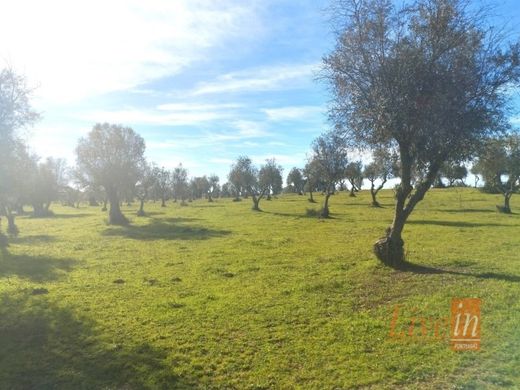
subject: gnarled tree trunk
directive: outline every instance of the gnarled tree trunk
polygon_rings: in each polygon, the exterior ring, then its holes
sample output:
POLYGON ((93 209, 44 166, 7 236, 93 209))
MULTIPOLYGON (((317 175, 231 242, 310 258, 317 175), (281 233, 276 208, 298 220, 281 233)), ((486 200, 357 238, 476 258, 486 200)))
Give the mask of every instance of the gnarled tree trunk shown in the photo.
POLYGON ((15 215, 11 213, 10 213, 6 216, 8 223, 8 225, 7 230, 8 234, 13 236, 17 236, 19 232, 19 230, 15 223, 15 215))
POLYGON ((109 224, 114 225, 124 225, 128 224, 128 220, 122 213, 120 208, 120 204, 117 193, 118 192, 112 188, 107 190, 108 199, 110 207, 109 210, 109 224))
MULTIPOLYGON (((423 199, 425 194, 433 183, 440 167, 440 162, 431 165, 423 181, 418 185, 412 195, 411 174, 412 161, 407 151, 401 147, 401 184, 396 194, 396 202, 394 218, 391 226, 387 228, 385 236, 379 239, 374 245, 374 253, 380 261, 389 266, 395 268, 399 268, 405 265, 405 260, 404 241, 402 238, 402 232, 407 219, 419 201, 423 199)), ((443 161, 440 157, 438 161, 443 161)))
POLYGON ((507 191, 503 194, 504 196, 504 206, 501 207, 497 206, 497 207, 499 211, 504 213, 509 214, 511 213, 510 203, 510 199, 513 193, 511 191, 507 191))
POLYGON ((144 208, 144 204, 145 200, 144 198, 140 198, 140 207, 137 213, 137 216, 145 216, 144 208))
POLYGON ((330 191, 329 193, 328 191, 325 196, 324 204, 320 212, 320 216, 323 218, 328 218, 330 214, 329 208, 328 205, 329 199, 331 195, 330 191))
POLYGON ((311 190, 309 190, 309 202, 314 203, 315 203, 315 201, 313 197, 313 191, 311 190))

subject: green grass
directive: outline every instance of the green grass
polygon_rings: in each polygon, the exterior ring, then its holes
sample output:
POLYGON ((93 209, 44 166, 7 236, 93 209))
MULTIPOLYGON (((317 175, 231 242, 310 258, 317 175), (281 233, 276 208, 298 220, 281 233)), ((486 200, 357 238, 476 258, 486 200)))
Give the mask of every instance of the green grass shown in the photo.
POLYGON ((42 219, 18 218, 21 234, 0 257, 0 389, 62 389, 249 388, 253 389, 434 388, 482 389, 520 386, 520 196, 512 198, 513 215, 497 214, 495 208, 501 197, 482 194, 472 189, 431 190, 412 215, 404 233, 408 260, 418 266, 408 271, 394 271, 378 264, 371 252, 371 246, 392 220, 393 192, 383 190, 380 209, 368 207, 371 198, 366 191, 351 199, 344 193, 331 197, 331 219, 306 218, 306 209, 314 207, 303 196, 289 195, 261 203, 262 213, 250 211, 251 201, 235 202, 225 199, 192 202, 187 208, 169 202, 167 209, 151 203, 146 205, 148 217, 134 217, 137 206, 123 208, 132 221, 130 227, 110 227, 105 224, 106 216, 97 208, 74 209, 54 206, 55 217, 42 219), (451 352, 447 340, 412 338, 401 340, 389 338, 390 322, 395 304, 408 316, 447 317, 453 297, 477 297, 482 299, 482 346, 479 352, 451 352))

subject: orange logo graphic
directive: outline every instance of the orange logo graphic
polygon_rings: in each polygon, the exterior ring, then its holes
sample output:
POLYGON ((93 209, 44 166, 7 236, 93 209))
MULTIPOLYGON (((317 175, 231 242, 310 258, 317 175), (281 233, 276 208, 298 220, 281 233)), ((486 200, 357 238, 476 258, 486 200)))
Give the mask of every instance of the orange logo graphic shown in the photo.
POLYGON ((436 318, 421 316, 418 307, 403 311, 403 307, 397 304, 394 308, 390 324, 390 338, 402 341, 422 341, 427 342, 436 340, 438 341, 449 342, 452 350, 457 351, 474 351, 480 349, 481 335, 481 314, 480 310, 481 302, 480 298, 453 298, 451 304, 451 318, 448 316, 436 318))
POLYGON ((480 350, 480 313, 481 300, 477 298, 466 298, 464 299, 452 299, 451 308, 451 317, 450 340, 451 349, 457 351, 468 350, 480 350))

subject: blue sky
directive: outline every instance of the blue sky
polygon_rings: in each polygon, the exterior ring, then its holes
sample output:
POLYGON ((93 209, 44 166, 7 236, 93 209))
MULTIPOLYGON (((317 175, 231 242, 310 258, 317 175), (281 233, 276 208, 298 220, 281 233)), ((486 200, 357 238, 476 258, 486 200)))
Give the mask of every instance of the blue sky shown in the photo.
MULTIPOLYGON (((333 48, 334 38, 328 26, 327 0, 255 0, 249 1, 162 0, 132 1, 124 0, 57 1, 18 0, 6 2, 0 15, 0 58, 28 76, 30 83, 36 86, 34 104, 44 117, 27 135, 31 145, 40 156, 54 155, 74 162, 74 148, 79 137, 85 135, 96 122, 120 123, 132 127, 146 139, 148 159, 171 169, 182 161, 192 175, 217 173, 224 182, 231 162, 239 155, 248 154, 257 164, 273 156, 285 167, 285 175, 292 166, 303 166, 312 140, 328 127, 326 120, 327 89, 325 85, 315 80, 322 56, 333 48)), ((504 14, 513 27, 520 18, 520 6, 515 0, 498 1, 498 12, 504 14)))

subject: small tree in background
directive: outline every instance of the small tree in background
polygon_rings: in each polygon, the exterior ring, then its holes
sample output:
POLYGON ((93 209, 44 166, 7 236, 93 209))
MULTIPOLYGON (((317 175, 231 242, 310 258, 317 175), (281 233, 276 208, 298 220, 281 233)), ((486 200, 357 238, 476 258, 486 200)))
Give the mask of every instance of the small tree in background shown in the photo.
POLYGON ((187 199, 189 191, 188 173, 187 169, 182 166, 182 164, 178 164, 180 165, 174 169, 172 173, 172 181, 171 181, 173 197, 175 202, 179 199, 181 200, 181 204, 185 205, 185 200, 187 199))
POLYGON ((166 207, 166 201, 169 195, 171 187, 171 174, 168 170, 163 167, 159 168, 160 167, 154 167, 153 170, 154 170, 153 175, 155 178, 153 190, 154 194, 160 198, 161 202, 161 207, 166 207))
POLYGON ((136 195, 140 202, 140 206, 136 216, 145 216, 144 205, 145 202, 148 198, 150 192, 156 184, 157 180, 157 176, 156 175, 159 171, 154 167, 144 161, 140 169, 138 178, 138 182, 136 183, 135 190, 136 195))
POLYGON ((516 134, 502 139, 493 139, 488 141, 486 145, 482 150, 474 166, 474 172, 483 176, 486 185, 493 188, 504 196, 504 206, 497 206, 498 210, 505 213, 511 213, 510 200, 513 194, 519 192, 520 188, 520 135, 516 134))
POLYGON ((235 186, 237 185, 246 190, 251 197, 253 202, 253 207, 251 208, 255 211, 260 211, 259 204, 262 198, 274 187, 279 186, 281 191, 282 180, 281 177, 281 168, 276 164, 275 159, 267 160, 265 165, 259 170, 254 166, 250 158, 246 156, 240 156, 235 163, 231 166, 229 177, 233 177, 236 182, 235 186))
POLYGON ((230 189, 232 189, 234 194, 234 201, 239 201, 242 193, 243 188, 243 184, 242 169, 241 164, 237 164, 240 162, 240 157, 236 164, 233 165, 228 175, 228 180, 231 185, 230 189))
POLYGON ((213 202, 213 197, 218 197, 219 195, 220 189, 219 182, 219 178, 217 175, 213 174, 208 177, 208 189, 207 194, 208 198, 208 202, 213 202))
POLYGON ((448 180, 448 186, 451 187, 458 181, 464 186, 464 181, 467 176, 468 172, 467 168, 464 165, 456 163, 445 163, 441 168, 440 175, 448 180))
POLYGON ((233 185, 229 182, 225 182, 221 187, 220 196, 223 197, 232 197, 234 193, 233 185))
POLYGON ((316 164, 319 174, 325 185, 324 189, 325 195, 325 200, 320 215, 324 218, 329 217, 330 213, 328 205, 330 196, 335 193, 335 186, 337 182, 343 178, 347 164, 347 150, 344 138, 340 137, 335 132, 329 132, 315 139, 312 145, 313 154, 312 159, 316 164))
POLYGON ((303 171, 303 175, 305 179, 305 187, 309 194, 309 202, 316 203, 313 197, 313 193, 319 185, 320 181, 320 165, 318 161, 311 157, 311 158, 307 163, 303 171))
POLYGON ((304 176, 302 170, 296 167, 293 167, 289 173, 286 180, 287 185, 293 190, 293 192, 300 194, 298 195, 303 195, 304 190, 305 182, 304 176))
POLYGON ((110 205, 109 214, 109 224, 126 225, 128 221, 121 211, 120 204, 121 196, 125 195, 128 191, 138 180, 144 157, 145 144, 143 138, 136 133, 131 128, 112 124, 104 123, 95 125, 89 134, 85 137, 80 139, 76 151, 78 168, 83 172, 85 177, 88 182, 102 186, 106 193, 110 205))
POLYGON ((37 158, 35 157, 32 165, 32 169, 27 171, 30 188, 27 195, 29 203, 33 206, 33 216, 38 217, 43 217, 53 215, 49 208, 51 203, 58 200, 64 189, 67 187, 69 178, 67 173, 68 169, 64 159, 57 159, 50 157, 43 162, 37 163, 37 158))
POLYGON ((282 176, 283 168, 277 164, 275 159, 273 158, 271 159, 267 159, 265 164, 261 168, 259 172, 259 184, 261 188, 267 188, 266 195, 267 193, 267 200, 271 200, 271 195, 277 195, 281 193, 283 185, 283 180, 282 176))
POLYGON ((373 154, 373 161, 366 166, 364 170, 364 176, 370 181, 371 185, 370 191, 372 199, 372 207, 381 207, 377 199, 377 195, 381 189, 383 189, 387 181, 394 176, 398 169, 397 164, 397 156, 393 156, 387 149, 376 149, 373 154), (380 180, 379 186, 375 185, 376 180, 380 180))
POLYGON ((363 165, 361 161, 354 161, 356 162, 351 162, 346 166, 344 174, 345 178, 347 179, 351 186, 351 188, 349 196, 356 197, 355 192, 360 190, 362 185, 363 179, 363 165))

